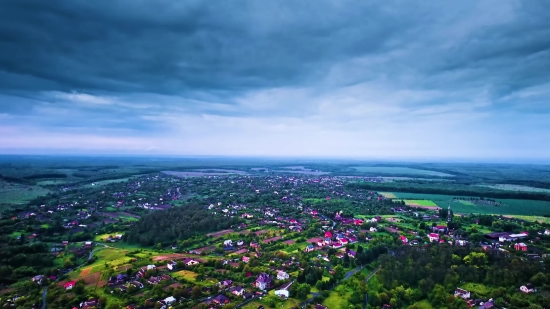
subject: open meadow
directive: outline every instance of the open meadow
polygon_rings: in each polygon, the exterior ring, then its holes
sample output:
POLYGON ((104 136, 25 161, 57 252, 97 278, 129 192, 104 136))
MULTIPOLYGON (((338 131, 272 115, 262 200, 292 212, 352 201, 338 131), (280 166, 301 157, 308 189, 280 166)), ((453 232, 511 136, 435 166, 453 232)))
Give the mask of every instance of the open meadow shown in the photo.
POLYGON ((533 216, 542 216, 550 213, 550 202, 546 201, 511 199, 493 199, 499 203, 493 204, 484 204, 469 200, 459 200, 453 201, 455 197, 461 196, 448 195, 413 193, 393 192, 393 194, 400 200, 410 201, 409 204, 426 205, 435 205, 445 209, 450 205, 452 209, 455 213, 462 213, 466 214, 470 213, 485 214, 508 215, 533 216))

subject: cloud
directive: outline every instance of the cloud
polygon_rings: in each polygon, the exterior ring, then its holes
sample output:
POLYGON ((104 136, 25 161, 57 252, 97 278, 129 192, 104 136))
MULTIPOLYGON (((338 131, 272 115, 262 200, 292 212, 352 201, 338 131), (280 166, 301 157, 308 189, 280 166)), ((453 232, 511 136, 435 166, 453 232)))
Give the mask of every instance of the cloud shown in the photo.
POLYGON ((442 4, 434 1, 411 3, 379 1, 360 3, 348 1, 238 2, 169 1, 161 0, 155 2, 122 0, 101 3, 79 0, 63 2, 22 0, 5 2, 0 13, 0 105, 1 132, 9 132, 10 144, 2 143, 0 149, 43 150, 48 146, 36 139, 51 136, 51 148, 87 152, 86 139, 97 151, 187 154, 388 157, 441 157, 528 156, 548 157, 550 150, 540 140, 547 137, 550 127, 541 116, 549 114, 550 12, 545 1, 465 1, 442 4))

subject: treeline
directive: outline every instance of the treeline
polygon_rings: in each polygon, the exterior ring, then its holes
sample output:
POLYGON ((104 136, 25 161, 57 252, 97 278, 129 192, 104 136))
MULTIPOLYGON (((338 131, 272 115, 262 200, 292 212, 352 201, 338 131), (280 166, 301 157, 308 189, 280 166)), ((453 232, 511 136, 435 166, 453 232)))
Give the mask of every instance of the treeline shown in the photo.
POLYGON ((404 192, 410 193, 433 194, 449 195, 468 196, 483 197, 505 199, 514 199, 535 200, 550 201, 550 194, 542 193, 495 190, 481 187, 476 187, 454 183, 428 182, 393 182, 391 183, 351 183, 347 185, 348 187, 375 191, 381 191, 404 192))
POLYGON ((529 282, 533 284, 540 290, 547 290, 550 282, 548 278, 549 274, 548 265, 535 261, 521 260, 508 257, 501 252, 491 253, 471 250, 466 248, 446 246, 432 246, 425 250, 412 247, 403 247, 389 255, 385 255, 380 259, 381 268, 378 274, 380 285, 377 290, 369 291, 369 304, 376 307, 386 303, 394 307, 415 309, 414 303, 427 298, 434 308, 447 308, 452 309, 469 308, 463 300, 452 297, 453 290, 465 282, 482 284, 493 287, 485 295, 472 295, 472 298, 493 299, 498 307, 517 308, 524 308, 536 303, 546 308, 550 307, 550 299, 538 295, 531 298, 527 297, 516 291, 520 286, 529 282))
POLYGON ((240 222, 237 218, 230 218, 219 215, 215 215, 210 212, 203 206, 193 204, 183 205, 183 206, 154 212, 143 217, 131 227, 125 235, 125 239, 128 243, 137 244, 144 246, 151 246, 160 243, 163 247, 201 234, 222 230, 228 228, 240 222))

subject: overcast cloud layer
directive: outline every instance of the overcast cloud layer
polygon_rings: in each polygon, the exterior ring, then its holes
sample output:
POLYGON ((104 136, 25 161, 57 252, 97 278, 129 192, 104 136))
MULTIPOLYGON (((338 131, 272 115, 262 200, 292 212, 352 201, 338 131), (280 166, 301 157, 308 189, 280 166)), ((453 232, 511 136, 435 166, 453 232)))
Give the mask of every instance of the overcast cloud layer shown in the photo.
POLYGON ((550 3, 546 1, 320 1, 87 1, 5 0, 0 8, 0 153, 156 154, 339 157, 394 159, 402 158, 535 159, 550 158, 550 3))

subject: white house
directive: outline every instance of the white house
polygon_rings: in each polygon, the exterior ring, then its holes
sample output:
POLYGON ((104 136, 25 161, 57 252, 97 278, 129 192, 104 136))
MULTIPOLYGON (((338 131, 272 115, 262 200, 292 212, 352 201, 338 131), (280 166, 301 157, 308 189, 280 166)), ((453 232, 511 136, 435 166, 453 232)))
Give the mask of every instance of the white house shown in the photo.
POLYGON ((468 241, 466 240, 459 239, 455 241, 455 244, 459 246, 466 246, 468 245, 468 241))
POLYGON ((225 245, 223 246, 233 246, 233 244, 232 240, 225 240, 223 244, 225 245))
POLYGON ((377 229, 374 227, 370 227, 369 231, 372 232, 377 232, 377 229))
POLYGON ((466 300, 470 298, 470 296, 471 296, 469 291, 460 288, 456 288, 456 289, 454 293, 454 297, 460 297, 466 300))
POLYGON ((171 261, 167 264, 167 268, 172 271, 173 270, 175 270, 176 266, 176 262, 172 261, 171 261))
POLYGON ((550 235, 550 230, 545 230, 544 233, 544 235, 550 235))
POLYGON ((279 271, 277 275, 277 280, 285 280, 289 279, 289 274, 283 271, 279 271))
POLYGON ((164 302, 168 305, 169 305, 177 301, 176 300, 173 296, 171 296, 166 298, 165 297, 164 302))
POLYGON ((242 240, 238 240, 237 242, 237 246, 241 246, 244 245, 244 241, 242 240))
POLYGON ((289 297, 289 290, 294 281, 292 282, 290 282, 283 285, 282 286, 275 290, 274 294, 277 296, 287 298, 289 297))

